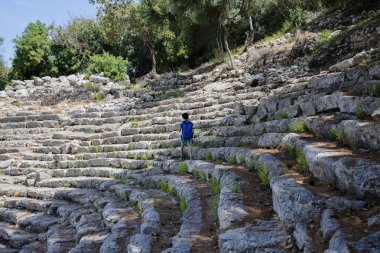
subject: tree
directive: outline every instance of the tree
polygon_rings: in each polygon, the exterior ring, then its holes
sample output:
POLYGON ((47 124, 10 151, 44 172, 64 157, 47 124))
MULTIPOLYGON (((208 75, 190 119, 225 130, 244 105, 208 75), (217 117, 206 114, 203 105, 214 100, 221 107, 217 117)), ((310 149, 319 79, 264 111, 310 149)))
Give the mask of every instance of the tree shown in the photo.
MULTIPOLYGON (((1 53, 1 50, 0 53, 0 90, 4 89, 8 81, 8 69, 1 53)), ((0 37, 0 49, 1 49, 3 42, 3 38, 0 37)))
POLYGON ((27 79, 33 76, 37 76, 44 75, 52 73, 53 62, 53 58, 51 57, 51 53, 49 41, 49 35, 47 27, 40 21, 33 23, 29 23, 21 37, 14 39, 16 51, 15 52, 15 56, 13 60, 13 67, 12 71, 14 77, 27 79))
POLYGON ((98 23, 93 20, 80 18, 72 20, 66 27, 59 26, 50 28, 52 31, 51 50, 54 57, 54 66, 60 74, 66 75, 82 71, 86 68, 91 55, 98 54, 102 52, 106 48, 104 38, 104 33, 98 23))

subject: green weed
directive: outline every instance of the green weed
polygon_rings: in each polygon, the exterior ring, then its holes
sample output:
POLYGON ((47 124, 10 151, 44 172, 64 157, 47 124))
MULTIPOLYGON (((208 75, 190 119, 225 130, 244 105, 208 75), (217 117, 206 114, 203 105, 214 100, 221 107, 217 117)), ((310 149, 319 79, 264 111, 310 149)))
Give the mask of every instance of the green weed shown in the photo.
POLYGON ((366 114, 358 104, 355 108, 355 112, 354 112, 356 117, 361 120, 363 120, 366 116, 366 114))
POLYGON ((232 192, 234 193, 238 193, 239 191, 239 187, 237 182, 235 182, 232 188, 232 192))
POLYGON ((292 122, 288 125, 288 132, 293 133, 302 133, 307 131, 307 128, 305 124, 302 120, 296 119, 298 120, 296 120, 292 122))
POLYGON ((215 195, 212 202, 212 212, 216 223, 218 220, 218 216, 219 200, 219 195, 215 195))
POLYGON ((212 161, 213 160, 213 156, 212 155, 211 150, 207 150, 205 154, 205 160, 208 161, 212 161))
POLYGON ((346 142, 346 137, 345 133, 341 130, 335 129, 337 128, 332 128, 330 131, 330 137, 339 142, 344 143, 346 142))
POLYGON ((232 164, 236 164, 236 160, 234 155, 232 154, 230 154, 228 158, 228 163, 232 164))
POLYGON ((245 159, 244 155, 240 154, 242 155, 239 155, 238 160, 239 160, 239 164, 241 165, 245 163, 245 159))
POLYGON ((258 175, 261 181, 264 186, 269 186, 269 178, 267 168, 264 166, 266 165, 260 164, 258 168, 258 175))
POLYGON ((287 119, 288 117, 286 113, 287 112, 285 112, 281 110, 281 111, 278 112, 278 117, 281 119, 287 119))
POLYGON ((183 214, 185 212, 187 207, 186 203, 186 199, 183 197, 179 197, 179 202, 180 208, 183 214))
POLYGON ((187 164, 185 163, 181 163, 179 166, 179 173, 182 174, 186 174, 187 172, 187 164))
POLYGON ((221 189, 220 185, 217 179, 213 176, 211 179, 211 187, 213 191, 215 194, 219 194, 221 189))
POLYGON ((380 97, 380 83, 378 84, 374 84, 372 88, 373 88, 373 92, 375 96, 380 97))
POLYGON ((301 149, 296 148, 294 151, 296 158, 297 163, 298 165, 297 167, 298 171, 302 173, 308 170, 308 165, 304 154, 301 149))

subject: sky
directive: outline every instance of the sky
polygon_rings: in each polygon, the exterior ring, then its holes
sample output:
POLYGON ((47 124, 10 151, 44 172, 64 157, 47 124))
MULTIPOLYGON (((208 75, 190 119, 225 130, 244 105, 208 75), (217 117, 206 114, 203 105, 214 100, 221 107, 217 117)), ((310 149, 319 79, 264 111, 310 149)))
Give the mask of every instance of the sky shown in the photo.
POLYGON ((28 23, 39 20, 46 24, 51 24, 54 22, 55 25, 63 25, 67 24, 69 20, 76 17, 95 18, 97 12, 96 7, 90 4, 88 0, 0 0, 0 37, 4 38, 4 44, 0 50, 9 66, 14 53, 14 43, 11 41, 17 36, 21 35, 28 23))

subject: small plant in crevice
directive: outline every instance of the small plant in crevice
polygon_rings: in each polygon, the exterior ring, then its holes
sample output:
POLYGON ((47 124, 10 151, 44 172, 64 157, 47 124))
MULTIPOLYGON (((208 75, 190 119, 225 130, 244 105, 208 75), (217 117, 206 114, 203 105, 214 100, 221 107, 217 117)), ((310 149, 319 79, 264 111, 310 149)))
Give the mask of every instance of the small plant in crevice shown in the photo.
POLYGON ((233 193, 238 193, 239 191, 239 186, 237 182, 236 181, 233 185, 232 190, 233 193))
POLYGON ((255 165, 254 161, 250 161, 250 163, 249 161, 247 165, 248 171, 252 172, 250 171, 253 171, 255 169, 255 165))
POLYGON ((376 84, 374 84, 372 88, 373 88, 373 92, 376 97, 380 97, 380 83, 376 84))
POLYGON ((163 178, 160 182, 160 190, 164 192, 167 192, 168 190, 168 184, 163 178))
POLYGON ((278 112, 278 117, 281 119, 287 119, 288 117, 286 113, 287 112, 285 112, 281 110, 281 111, 278 112))
POLYGON ((238 160, 239 164, 242 165, 245 163, 245 159, 244 155, 240 154, 242 155, 239 155, 238 160))
POLYGON ((208 161, 212 161, 213 160, 213 156, 212 155, 211 150, 207 150, 205 154, 205 160, 208 161))
POLYGON ((212 212, 215 222, 218 222, 219 218, 218 215, 218 211, 220 198, 218 194, 214 196, 212 202, 212 207, 211 205, 212 212))
POLYGON ((130 126, 130 128, 138 128, 138 123, 137 122, 133 122, 130 126))
POLYGON ((264 186, 269 186, 269 178, 268 171, 265 165, 261 164, 260 164, 258 168, 258 175, 260 180, 264 186))
POLYGON ((199 180, 201 176, 199 171, 196 169, 194 169, 193 172, 193 176, 197 179, 199 180))
POLYGON ((334 128, 333 127, 330 131, 330 134, 331 138, 337 141, 342 143, 346 143, 347 138, 346 137, 345 133, 341 130, 334 128))
POLYGON ((98 102, 102 101, 106 97, 104 93, 98 92, 94 92, 91 96, 90 94, 90 98, 95 101, 98 102))
POLYGON ((305 155, 304 154, 301 149, 297 148, 294 151, 296 157, 297 165, 298 165, 297 168, 300 173, 306 172, 308 170, 308 166, 305 155))
POLYGON ((354 110, 355 115, 358 119, 363 120, 366 116, 366 114, 358 104, 355 108, 355 112, 354 110))
POLYGON ((207 180, 207 176, 205 172, 203 170, 200 175, 200 179, 203 180, 207 180))
POLYGON ((187 168, 188 170, 187 165, 186 163, 181 163, 179 166, 179 173, 182 174, 186 174, 187 172, 187 168))
POLYGON ((159 209, 159 205, 157 199, 153 199, 152 201, 153 205, 153 206, 157 211, 159 209))
POLYGON ((179 197, 179 202, 180 208, 183 214, 185 212, 187 208, 186 199, 183 197, 179 197))
POLYGON ((120 178, 118 181, 119 184, 126 184, 126 179, 124 178, 120 178))
POLYGON ((236 160, 234 155, 232 154, 230 154, 228 158, 228 163, 232 164, 236 164, 236 160))
POLYGON ((249 118, 245 120, 244 124, 247 125, 253 125, 254 123, 251 117, 249 117, 249 118))
POLYGON ((218 181, 215 176, 212 176, 211 181, 211 188, 215 194, 219 194, 221 189, 220 185, 218 181))
POLYGON ((305 124, 302 120, 297 119, 289 124, 287 128, 288 128, 288 132, 293 133, 303 133, 307 131, 307 128, 305 124))
POLYGON ((286 166, 285 164, 283 170, 285 175, 286 174, 289 172, 289 165, 286 164, 286 166))
POLYGON ((168 185, 167 192, 172 196, 177 196, 178 194, 177 190, 171 185, 168 185))
POLYGON ((137 203, 138 217, 141 217, 144 210, 143 209, 142 202, 140 201, 137 203))

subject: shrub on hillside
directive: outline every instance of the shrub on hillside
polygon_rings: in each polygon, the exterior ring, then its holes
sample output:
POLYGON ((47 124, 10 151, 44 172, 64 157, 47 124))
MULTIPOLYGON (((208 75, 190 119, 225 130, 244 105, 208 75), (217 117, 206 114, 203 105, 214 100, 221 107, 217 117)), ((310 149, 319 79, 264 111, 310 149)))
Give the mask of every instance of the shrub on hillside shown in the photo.
POLYGON ((104 54, 98 55, 94 55, 90 57, 89 64, 87 71, 90 74, 97 74, 102 72, 106 75, 105 76, 110 78, 113 80, 118 81, 123 80, 126 78, 127 74, 128 60, 124 59, 121 57, 117 57, 110 54, 106 52, 102 53, 104 54))

